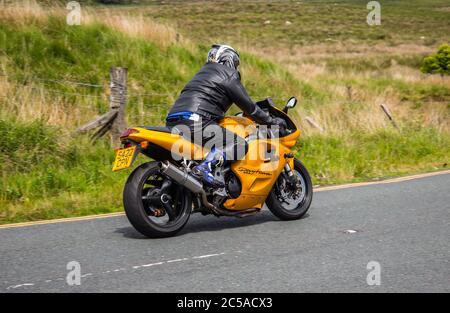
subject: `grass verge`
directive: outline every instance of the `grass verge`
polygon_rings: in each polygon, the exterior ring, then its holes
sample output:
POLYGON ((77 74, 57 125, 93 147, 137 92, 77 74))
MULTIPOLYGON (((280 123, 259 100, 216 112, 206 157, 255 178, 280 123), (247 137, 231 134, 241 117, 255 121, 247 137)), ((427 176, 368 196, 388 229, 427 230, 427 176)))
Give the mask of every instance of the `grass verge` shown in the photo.
MULTIPOLYGON (((443 1, 434 1, 426 6, 422 0, 411 3, 433 15, 433 19, 424 19, 425 14, 399 9, 402 1, 396 1, 386 16, 392 18, 382 33, 389 32, 389 36, 383 38, 356 26, 358 14, 363 11, 355 1, 341 1, 335 8, 329 3, 319 7, 320 2, 300 4, 302 27, 293 27, 298 21, 283 13, 289 8, 286 3, 235 4, 242 20, 231 19, 233 12, 224 12, 229 6, 196 3, 184 5, 171 3, 165 6, 86 7, 82 26, 70 27, 64 21, 66 12, 63 7, 44 9, 36 4, 26 7, 6 6, 0 12, 0 156, 0 224, 120 211, 123 185, 130 171, 111 173, 113 154, 107 138, 93 146, 86 136, 73 135, 73 131, 80 125, 105 112, 108 107, 108 72, 110 66, 126 66, 129 70, 127 117, 130 125, 161 124, 164 116, 184 84, 202 66, 208 46, 205 41, 228 39, 242 50, 244 83, 256 100, 272 95, 279 104, 293 94, 300 98, 299 108, 292 113, 304 132, 295 153, 310 170, 315 184, 321 185, 360 181, 447 168, 450 154, 450 90, 447 78, 422 75, 418 69, 422 57, 448 33, 448 12, 443 9, 443 1), (392 26, 404 16, 408 16, 427 33, 433 28, 429 39, 416 39, 419 30, 392 26), (220 18, 216 25, 232 25, 237 27, 221 27, 224 31, 220 37, 208 26, 208 19, 200 20, 213 6, 220 18), (401 128, 393 128, 378 106, 387 102, 401 128), (323 10, 337 15, 345 27, 329 29, 333 24, 324 24, 323 10), (313 128, 304 120, 308 115, 322 126, 322 131, 313 128), (238 39, 229 32, 232 28, 240 30, 238 39), (348 14, 352 17, 349 24, 342 19, 348 14), (79 85, 73 82, 85 82, 95 86, 79 85), (323 28, 317 28, 315 16, 323 28), (284 23, 289 17, 294 25, 284 23), (181 25, 181 10, 185 24, 181 25), (339 43, 343 40, 350 40, 344 45, 339 43)), ((288 13, 296 14, 297 7, 288 13)))

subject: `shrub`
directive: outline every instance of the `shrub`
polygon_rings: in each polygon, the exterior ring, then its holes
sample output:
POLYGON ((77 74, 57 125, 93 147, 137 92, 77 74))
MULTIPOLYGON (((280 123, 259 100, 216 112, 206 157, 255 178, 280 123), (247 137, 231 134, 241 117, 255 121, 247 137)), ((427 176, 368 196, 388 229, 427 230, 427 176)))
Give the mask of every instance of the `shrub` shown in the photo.
POLYGON ((422 63, 421 71, 425 73, 438 74, 445 75, 443 74, 450 75, 450 47, 448 44, 444 44, 439 47, 437 52, 427 57, 425 57, 422 63))

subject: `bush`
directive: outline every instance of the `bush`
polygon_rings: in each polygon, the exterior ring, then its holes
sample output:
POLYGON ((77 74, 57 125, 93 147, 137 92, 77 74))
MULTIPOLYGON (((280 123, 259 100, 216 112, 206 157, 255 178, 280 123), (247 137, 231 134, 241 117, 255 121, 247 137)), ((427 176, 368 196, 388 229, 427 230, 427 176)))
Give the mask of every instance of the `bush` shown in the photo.
POLYGON ((437 52, 429 56, 424 58, 421 69, 421 71, 425 73, 438 74, 445 75, 443 74, 450 75, 450 47, 448 44, 444 44, 439 47, 437 52))

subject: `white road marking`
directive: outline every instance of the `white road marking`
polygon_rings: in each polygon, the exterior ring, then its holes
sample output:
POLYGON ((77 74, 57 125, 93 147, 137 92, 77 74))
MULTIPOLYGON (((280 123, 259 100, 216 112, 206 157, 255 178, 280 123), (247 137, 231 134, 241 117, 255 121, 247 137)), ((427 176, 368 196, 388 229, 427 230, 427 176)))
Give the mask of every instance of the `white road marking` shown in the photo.
POLYGON ((217 254, 212 254, 208 255, 196 256, 192 258, 194 259, 198 259, 207 258, 215 256, 217 256, 225 254, 226 253, 221 253, 217 254))
POLYGON ((156 262, 158 263, 153 263, 141 265, 141 267, 148 267, 158 265, 164 264, 166 262, 156 262))
POLYGON ((15 285, 7 287, 7 290, 12 289, 14 289, 27 286, 34 286, 34 283, 25 283, 23 284, 15 285))
POLYGON ((180 259, 168 260, 167 263, 171 263, 185 261, 189 259, 187 258, 184 258, 180 259))
MULTIPOLYGON (((132 269, 137 269, 150 267, 160 265, 171 263, 187 261, 192 260, 203 259, 217 256, 226 255, 225 251, 220 253, 210 254, 183 258, 173 259, 166 261, 162 261, 158 262, 139 265, 131 266, 132 269)), ((60 277, 52 280, 49 279, 35 282, 36 283, 27 283, 15 285, 10 286, 5 289, 14 289, 26 286, 33 286, 38 283, 48 283, 52 282, 61 281, 65 279, 60 277)), ((119 268, 117 269, 104 271, 97 273, 87 273, 80 276, 83 278, 90 276, 98 276, 102 274, 106 274, 116 272, 126 271, 128 268, 119 268)), ((242 251, 237 251, 234 253, 242 253, 242 251)))
MULTIPOLYGON (((127 270, 124 268, 119 268, 114 270, 112 271, 114 272, 118 272, 127 270)), ((108 272, 110 272, 109 270, 108 272)))

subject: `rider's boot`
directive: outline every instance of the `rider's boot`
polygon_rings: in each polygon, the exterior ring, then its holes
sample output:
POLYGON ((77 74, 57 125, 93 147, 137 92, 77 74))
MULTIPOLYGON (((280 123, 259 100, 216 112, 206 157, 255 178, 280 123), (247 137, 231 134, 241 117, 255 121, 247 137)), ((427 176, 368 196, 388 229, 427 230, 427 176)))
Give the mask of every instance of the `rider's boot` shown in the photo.
POLYGON ((216 179, 213 174, 214 171, 217 166, 221 166, 225 161, 225 153, 221 150, 213 148, 208 154, 204 161, 198 165, 193 168, 193 174, 201 178, 203 182, 209 186, 216 188, 220 188, 224 187, 224 184, 216 179))

